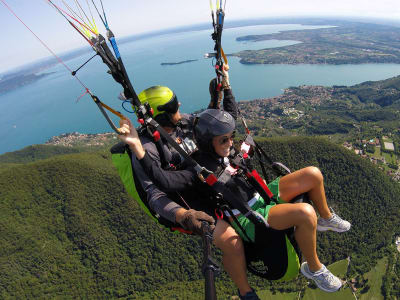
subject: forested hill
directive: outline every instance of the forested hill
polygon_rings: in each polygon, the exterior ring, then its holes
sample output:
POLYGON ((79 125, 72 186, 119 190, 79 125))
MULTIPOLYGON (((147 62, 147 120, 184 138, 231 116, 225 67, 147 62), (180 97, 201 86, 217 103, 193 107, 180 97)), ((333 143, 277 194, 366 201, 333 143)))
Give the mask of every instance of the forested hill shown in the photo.
POLYGON ((271 98, 239 102, 239 107, 248 121, 250 128, 260 136, 273 135, 326 135, 341 134, 349 137, 357 137, 363 139, 367 136, 376 134, 393 135, 394 140, 398 136, 400 111, 400 75, 386 80, 370 81, 351 86, 334 86, 330 87, 316 86, 303 86, 286 88, 282 95, 271 98), (379 128, 374 133, 373 128, 379 128))
POLYGON ((26 163, 41 160, 58 155, 62 155, 81 152, 78 147, 70 148, 72 147, 67 147, 48 145, 32 145, 17 151, 12 152, 8 152, 0 156, 0 163, 26 163))
MULTIPOLYGON (((112 298, 147 299, 159 298, 202 299, 201 252, 201 243, 199 238, 169 232, 153 222, 126 193, 113 166, 107 150, 63 155, 53 149, 54 156, 46 154, 42 159, 36 152, 44 149, 32 147, 25 150, 25 154, 36 159, 28 164, 24 158, 0 156, 0 245, 0 298, 28 299, 39 298, 112 298)), ((396 230, 399 226, 400 215, 399 206, 400 187, 369 162, 360 159, 347 150, 315 137, 259 140, 263 147, 276 160, 282 161, 293 169, 314 165, 320 167, 326 178, 326 190, 332 208, 354 224, 350 233, 326 233, 318 235, 321 260, 327 264, 350 255, 352 259, 349 278, 369 270, 380 257, 384 256, 396 230)), ((300 275, 300 280, 288 283, 272 283, 252 278, 252 284, 257 287, 276 289, 282 286, 291 291, 305 285, 300 275)), ((224 275, 218 278, 218 297, 237 294, 232 282, 224 275)))

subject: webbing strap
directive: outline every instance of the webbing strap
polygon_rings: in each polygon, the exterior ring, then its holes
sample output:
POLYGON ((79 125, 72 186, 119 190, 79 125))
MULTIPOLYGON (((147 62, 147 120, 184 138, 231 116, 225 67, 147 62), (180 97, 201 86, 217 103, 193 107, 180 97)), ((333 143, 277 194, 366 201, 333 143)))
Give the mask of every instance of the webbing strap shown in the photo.
POLYGON ((224 205, 221 206, 222 211, 223 210, 227 210, 235 223, 238 227, 249 242, 254 242, 252 243, 256 242, 252 240, 248 235, 242 226, 237 218, 233 213, 229 205, 224 204, 224 205))
POLYGON ((275 196, 273 194, 265 183, 263 179, 260 176, 256 170, 254 169, 252 172, 247 174, 248 177, 252 176, 263 189, 267 194, 270 199, 271 199, 275 196))

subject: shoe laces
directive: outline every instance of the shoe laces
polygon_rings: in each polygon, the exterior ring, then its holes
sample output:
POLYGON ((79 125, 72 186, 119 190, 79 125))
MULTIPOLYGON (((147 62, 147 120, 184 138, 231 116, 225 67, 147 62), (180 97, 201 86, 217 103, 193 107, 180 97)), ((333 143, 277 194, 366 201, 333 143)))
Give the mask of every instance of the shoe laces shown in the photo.
POLYGON ((344 220, 336 214, 334 213, 332 213, 333 217, 332 216, 332 221, 336 222, 334 223, 343 224, 344 222, 344 220))
POLYGON ((321 273, 315 275, 316 279, 321 282, 324 281, 329 282, 327 283, 332 284, 335 280, 335 276, 325 267, 321 272, 321 273))

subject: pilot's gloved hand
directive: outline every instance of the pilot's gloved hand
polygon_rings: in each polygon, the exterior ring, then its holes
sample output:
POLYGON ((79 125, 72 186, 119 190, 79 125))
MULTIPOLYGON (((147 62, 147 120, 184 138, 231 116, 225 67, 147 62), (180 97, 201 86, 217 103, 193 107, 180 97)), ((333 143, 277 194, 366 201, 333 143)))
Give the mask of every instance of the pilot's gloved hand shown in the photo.
POLYGON ((191 231, 195 234, 200 235, 202 234, 202 221, 207 221, 210 225, 210 229, 214 231, 215 225, 215 221, 213 217, 202 211, 198 211, 193 209, 189 209, 184 212, 176 221, 186 230, 191 231))
POLYGON ((210 109, 219 109, 219 94, 217 90, 217 80, 216 78, 212 78, 209 85, 210 101, 210 103, 208 107, 210 109))

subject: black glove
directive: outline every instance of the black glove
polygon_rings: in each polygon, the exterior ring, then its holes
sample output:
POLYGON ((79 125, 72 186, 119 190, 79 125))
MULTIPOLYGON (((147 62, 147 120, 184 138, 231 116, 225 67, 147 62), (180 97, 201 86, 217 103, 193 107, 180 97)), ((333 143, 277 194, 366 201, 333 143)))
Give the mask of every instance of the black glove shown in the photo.
POLYGON ((219 99, 219 95, 217 89, 217 80, 218 79, 214 78, 210 81, 209 87, 209 91, 211 99, 208 108, 211 109, 219 109, 219 104, 220 106, 219 99))
POLYGON ((189 209, 191 210, 188 210, 184 213, 180 223, 185 230, 191 231, 195 234, 200 235, 202 234, 202 221, 207 221, 210 225, 210 229, 214 231, 215 225, 215 219, 206 213, 201 211, 197 211, 193 209, 189 209))

